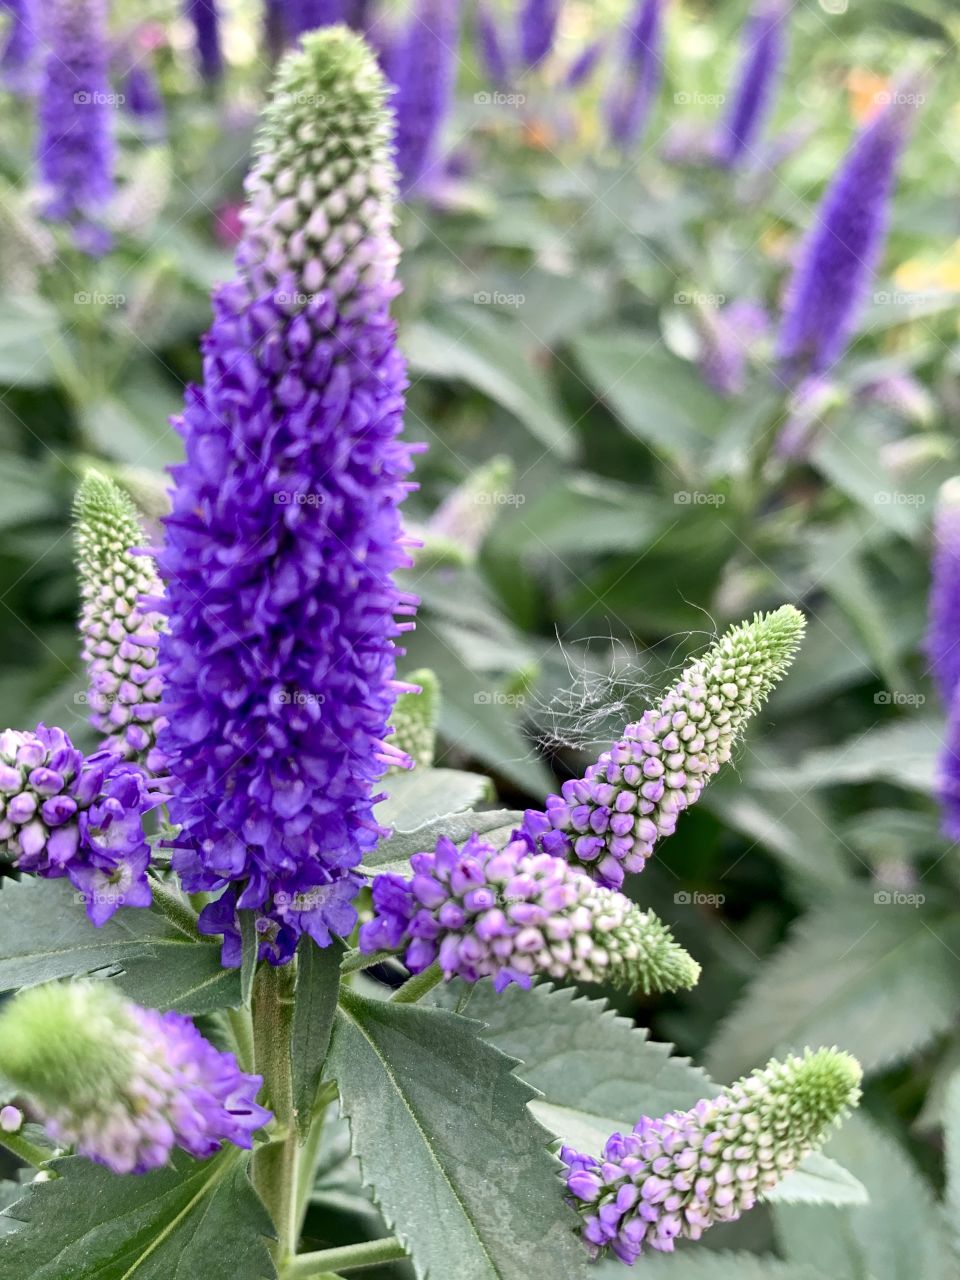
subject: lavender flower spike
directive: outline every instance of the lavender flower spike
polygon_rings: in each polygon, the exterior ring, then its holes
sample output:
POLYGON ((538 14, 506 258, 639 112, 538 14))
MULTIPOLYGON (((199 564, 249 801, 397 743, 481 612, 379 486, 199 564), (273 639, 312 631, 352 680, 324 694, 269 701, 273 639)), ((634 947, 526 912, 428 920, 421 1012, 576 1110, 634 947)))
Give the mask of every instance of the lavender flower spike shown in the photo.
POLYGON ((495 88, 502 89, 509 83, 511 73, 510 64, 504 45, 503 37, 496 18, 486 3, 477 7, 476 15, 477 31, 482 62, 488 77, 495 88))
POLYGON ((673 1112, 660 1119, 643 1117, 629 1134, 613 1133, 599 1160, 564 1147, 569 1196, 583 1216, 582 1237, 592 1257, 610 1253, 631 1266, 646 1248, 671 1253, 678 1237, 696 1240, 714 1223, 734 1221, 824 1142, 830 1130, 860 1098, 861 1067, 853 1057, 834 1049, 806 1050, 802 1057, 791 1056, 732 1084, 714 1099, 701 1101, 688 1112, 673 1112))
POLYGON ((0 70, 4 85, 16 92, 29 92, 33 86, 34 76, 34 62, 37 42, 33 6, 36 0, 4 0, 2 7, 10 17, 6 39, 0 59, 0 70))
POLYGON ((929 619, 925 645, 925 652, 944 707, 950 708, 960 683, 960 477, 948 481, 941 487, 938 499, 933 534, 934 539, 931 589, 928 614, 929 619))
POLYGON ((50 879, 67 877, 84 897, 90 920, 99 927, 122 906, 145 907, 152 901, 146 873, 150 852, 143 828, 142 817, 156 802, 148 791, 145 773, 108 750, 85 758, 62 730, 39 725, 35 732, 0 731, 0 856, 6 855, 18 871, 50 879))
POLYGON ((237 959, 235 908, 255 911, 264 956, 284 963, 304 932, 322 946, 353 928, 360 878, 352 871, 383 833, 372 815, 383 770, 405 758, 385 741, 395 699, 407 686, 395 680, 396 637, 410 628, 417 600, 394 586, 393 572, 411 562, 397 507, 410 489, 411 447, 400 441, 406 377, 389 311, 398 251, 391 233, 395 191, 383 79, 363 41, 339 27, 308 34, 282 65, 248 185, 249 201, 234 281, 215 294, 215 321, 205 340, 204 385, 190 390, 181 422, 187 461, 174 469, 175 488, 160 565, 169 630, 161 639, 166 725, 158 737, 171 777, 170 818, 181 827, 173 865, 189 891, 225 892, 200 918, 205 931, 225 934, 225 961, 237 959))
POLYGON ((663 66, 663 17, 667 0, 638 0, 637 8, 629 31, 626 62, 612 96, 607 105, 608 127, 612 143, 622 150, 639 142, 645 128, 661 82, 663 66))
POLYGON ((792 0, 759 0, 744 29, 742 62, 739 71, 736 89, 728 110, 718 132, 717 155, 721 163, 731 168, 752 158, 773 104, 779 72, 785 52, 787 17, 792 0))
POLYGON ((187 0, 187 14, 193 24, 195 32, 197 61, 201 76, 206 83, 213 84, 221 78, 223 71, 223 59, 220 32, 220 18, 218 8, 218 0, 187 0))
POLYGON ((408 195, 425 182, 436 161, 441 133, 452 102, 456 80, 460 0, 417 0, 407 26, 390 59, 390 72, 397 86, 395 105, 397 122, 396 153, 402 194, 408 195))
POLYGON ((646 711, 639 722, 626 726, 623 738, 600 756, 581 779, 564 782, 560 795, 548 796, 545 812, 527 810, 522 831, 545 852, 583 864, 601 884, 618 889, 626 872, 641 872, 658 839, 674 832, 679 814, 697 800, 710 778, 731 758, 732 750, 749 719, 756 713, 794 659, 806 622, 796 609, 788 605, 730 630, 701 658, 689 665, 656 707, 646 711))
POLYGON ((460 850, 446 836, 439 840, 434 853, 418 853, 411 858, 412 880, 382 874, 373 881, 374 919, 360 928, 361 951, 401 950, 408 969, 416 974, 438 961, 447 980, 457 976, 471 983, 490 976, 499 992, 512 982, 528 988, 535 975, 593 983, 605 982, 647 992, 693 987, 699 976, 699 967, 652 912, 643 912, 621 894, 599 886, 588 876, 551 855, 533 852, 530 842, 520 836, 499 852, 475 833, 460 850))
POLYGON ((560 0, 526 0, 519 16, 519 48, 522 67, 528 70, 535 68, 550 54, 554 45, 560 12, 560 0))
POLYGON ((134 505, 116 484, 95 471, 88 471, 78 491, 74 507, 76 547, 83 605, 80 625, 84 658, 89 671, 91 722, 106 738, 105 744, 128 759, 138 760, 154 773, 162 771, 162 757, 155 749, 156 735, 164 722, 160 714, 162 680, 158 666, 159 642, 164 618, 151 604, 163 591, 152 560, 136 551, 144 537, 134 505))
POLYGON ((778 342, 778 354, 784 376, 792 383, 808 375, 825 374, 843 354, 857 322, 865 294, 882 253, 899 156, 907 136, 908 117, 916 95, 896 91, 890 103, 861 131, 829 186, 802 245, 788 291, 778 342))
POLYGON ((109 53, 106 0, 50 0, 42 5, 42 33, 45 52, 39 98, 38 166, 42 191, 42 213, 48 220, 70 224, 79 248, 94 255, 105 252, 111 241, 105 228, 106 208, 114 193, 114 139, 108 68, 109 53))
POLYGON ((263 1077, 241 1073, 233 1054, 221 1052, 201 1036, 189 1019, 175 1012, 161 1013, 132 1004, 107 982, 49 984, 24 990, 0 1013, 0 1071, 30 1099, 52 1139, 118 1174, 141 1174, 166 1164, 175 1145, 199 1160, 211 1156, 226 1142, 250 1150, 253 1133, 271 1119, 271 1113, 255 1102, 263 1077))

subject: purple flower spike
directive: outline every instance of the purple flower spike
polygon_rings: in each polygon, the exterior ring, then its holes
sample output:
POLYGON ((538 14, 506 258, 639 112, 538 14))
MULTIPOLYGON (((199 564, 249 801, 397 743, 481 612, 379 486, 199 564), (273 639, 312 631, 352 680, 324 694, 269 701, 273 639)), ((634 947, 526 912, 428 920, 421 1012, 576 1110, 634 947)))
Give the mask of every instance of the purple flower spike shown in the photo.
POLYGON ((142 1008, 120 996, 110 983, 58 984, 29 988, 7 1005, 0 1020, 0 1070, 27 1095, 52 1139, 120 1175, 142 1174, 165 1165, 176 1146, 198 1159, 208 1158, 227 1142, 245 1149, 253 1147, 253 1134, 273 1117, 256 1102, 263 1077, 242 1073, 233 1054, 221 1052, 201 1036, 192 1022, 181 1014, 142 1008))
POLYGON ((599 883, 619 889, 626 872, 641 872, 657 841, 674 833, 680 813, 697 801, 708 782, 731 757, 734 746, 749 719, 757 712, 794 659, 805 624, 803 616, 790 605, 728 631, 706 655, 686 668, 677 683, 637 723, 626 726, 623 738, 600 756, 582 778, 564 782, 560 795, 548 796, 545 812, 530 810, 524 816, 523 831, 543 852, 582 864, 599 883))
POLYGON ((34 733, 7 730, 0 733, 0 855, 7 855, 17 870, 49 879, 67 877, 84 898, 89 918, 99 927, 122 906, 148 907, 152 898, 146 874, 150 853, 143 827, 143 815, 156 804, 143 771, 107 750, 85 758, 62 730, 39 725, 34 733))
POLYGON ((293 0, 289 5, 291 32, 295 37, 313 30, 338 23, 344 20, 344 0, 293 0))
POLYGON ((606 51, 606 42, 602 40, 597 40, 586 46, 570 66, 566 74, 564 82, 566 88, 571 90, 583 87, 592 77, 606 51))
POLYGON ((187 0, 187 14, 194 26, 198 67, 203 80, 210 84, 216 83, 221 77, 223 72, 223 59, 220 34, 220 21, 217 0, 187 0))
POLYGON ((441 133, 452 102, 456 79, 460 0, 417 0, 406 29, 390 57, 390 73, 398 88, 394 104, 397 118, 396 155, 402 194, 408 195, 425 183, 436 163, 441 133))
POLYGON ((499 992, 513 981, 526 989, 536 975, 587 982, 604 982, 649 992, 693 987, 700 969, 653 913, 642 911, 620 894, 596 885, 588 875, 549 855, 535 852, 529 839, 515 838, 500 852, 475 833, 459 851, 450 839, 440 838, 434 853, 418 853, 411 858, 412 877, 409 881, 395 875, 377 876, 373 885, 374 919, 361 927, 359 948, 368 953, 384 950, 403 951, 406 966, 416 974, 438 961, 447 980, 456 976, 470 983, 490 976, 499 992))
POLYGON ((170 818, 181 826, 173 864, 188 891, 228 891, 204 913, 203 928, 225 934, 224 961, 236 959, 235 910, 254 912, 265 958, 283 963, 304 932, 323 945, 352 928, 359 880, 353 870, 383 833, 372 815, 383 770, 405 758, 385 741, 399 685, 395 680, 396 638, 411 627, 417 600, 394 585, 394 571, 411 563, 398 509, 410 487, 411 447, 400 441, 406 376, 390 312, 398 250, 391 233, 395 189, 383 79, 363 41, 339 29, 308 34, 283 64, 249 184, 245 234, 237 253, 238 278, 215 294, 215 321, 205 341, 204 383, 190 390, 181 422, 187 461, 174 469, 175 487, 161 564, 169 631, 161 640, 166 725, 159 737, 171 778, 170 818))
POLYGON ((886 237, 890 198, 916 95, 895 90, 890 103, 861 131, 829 186, 801 248, 789 288, 779 336, 778 353, 784 377, 792 384, 807 375, 826 374, 844 353, 857 322, 865 295, 881 255, 886 237))
POLYGON ((559 0, 525 0, 519 19, 519 48, 521 63, 524 69, 530 70, 538 66, 552 51, 555 40, 561 5, 559 0))
POLYGON ((71 225, 78 247, 95 256, 109 249, 110 237, 104 226, 106 208, 114 193, 113 101, 108 78, 107 0, 51 0, 41 6, 44 55, 39 101, 38 167, 43 191, 42 212, 47 219, 71 225))
POLYGON ((0 59, 0 71, 4 84, 11 90, 21 93, 31 91, 35 83, 35 57, 37 49, 36 30, 36 17, 33 7, 37 0, 5 0, 1 7, 8 15, 9 23, 6 39, 0 59))
POLYGON ((487 5, 478 6, 476 18, 480 52, 483 65, 492 85, 499 89, 505 88, 511 79, 510 62, 505 48, 502 34, 496 18, 487 5))
POLYGON ((628 37, 626 61, 607 107, 609 133, 613 144, 623 150, 639 142, 647 123, 662 79, 663 63, 663 17, 667 0, 639 0, 628 37))
POLYGON ((960 479, 952 479, 940 489, 934 525, 934 539, 931 588, 925 649, 930 669, 935 679, 943 706, 950 709, 960 682, 960 479))
POLYGON ((859 1099, 860 1067, 854 1058, 835 1049, 806 1050, 803 1056, 777 1061, 726 1088, 716 1099, 700 1101, 690 1111, 670 1113, 661 1119, 643 1117, 629 1134, 613 1133, 599 1160, 564 1147, 560 1155, 567 1168, 567 1190, 582 1219, 582 1238, 593 1259, 610 1254, 631 1267, 646 1249, 672 1253, 679 1237, 697 1241, 709 1226, 738 1219, 762 1194, 773 1189, 807 1155, 820 1148, 832 1128, 859 1099))
POLYGON ((744 390, 749 356, 752 350, 770 332, 770 318, 765 309, 758 303, 746 299, 736 301, 717 312, 703 312, 700 316, 702 339, 700 369, 706 383, 719 394, 726 397, 736 396, 744 390))
POLYGON ((732 168, 755 157, 754 153, 773 105, 777 82, 786 47, 786 20, 791 0, 760 0, 744 28, 742 59, 735 93, 719 130, 717 153, 720 163, 732 168))

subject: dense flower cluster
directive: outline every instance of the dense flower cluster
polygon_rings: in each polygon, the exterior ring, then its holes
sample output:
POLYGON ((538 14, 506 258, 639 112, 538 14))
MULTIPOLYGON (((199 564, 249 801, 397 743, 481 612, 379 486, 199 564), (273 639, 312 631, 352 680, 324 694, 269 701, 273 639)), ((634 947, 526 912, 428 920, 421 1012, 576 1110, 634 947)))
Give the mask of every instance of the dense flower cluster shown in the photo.
POLYGON ((150 905, 151 893, 146 873, 150 854, 143 827, 143 816, 153 805, 143 771, 107 750, 85 758, 62 730, 38 725, 36 732, 3 731, 0 735, 0 848, 18 870, 50 879, 67 877, 85 899, 88 917, 100 926, 122 906, 144 907, 150 905))
POLYGON ((390 57, 390 73, 397 86, 395 105, 397 119, 396 156, 402 192, 407 195, 427 180, 436 160, 440 135, 452 101, 456 77, 460 0, 416 0, 405 30, 390 57))
POLYGON ((582 1211, 584 1241, 594 1258, 608 1251, 631 1266, 645 1248, 671 1253, 678 1236, 696 1241, 709 1226, 738 1218, 824 1141, 830 1128, 859 1097, 860 1066, 851 1056, 834 1050, 806 1051, 805 1055, 775 1062, 726 1088, 716 1099, 700 1101, 691 1111, 671 1113, 661 1119, 642 1117, 631 1133, 611 1135, 599 1160, 565 1148, 561 1156, 568 1168, 567 1185, 573 1201, 582 1211))
POLYGON ((49 220, 71 224, 78 246, 93 254, 104 252, 111 240, 104 227, 106 207, 114 192, 113 108, 108 75, 107 0, 51 0, 41 6, 41 28, 43 49, 42 80, 39 93, 38 165, 43 192, 43 213, 49 220))
POLYGON ((18 995, 0 1015, 0 1071, 32 1101, 52 1139, 119 1174, 140 1174, 166 1164, 175 1146, 201 1160, 215 1153, 226 1141, 249 1150, 253 1133, 272 1117, 255 1101, 263 1078, 242 1073, 233 1054, 221 1052, 203 1038, 189 1019, 175 1012, 160 1013, 128 1002, 106 983, 34 987, 18 995))
POLYGON ((700 969, 652 912, 643 912, 622 895, 601 887, 588 876, 558 858, 533 851, 528 840, 516 837, 500 852, 475 833, 460 850, 447 837, 439 839, 434 853, 422 852, 411 857, 413 876, 409 881, 395 875, 378 875, 373 884, 374 919, 361 927, 360 948, 369 953, 384 950, 403 951, 404 962, 414 974, 438 962, 447 979, 457 976, 471 983, 490 976, 498 992, 512 982, 528 988, 534 975, 587 982, 604 982, 648 992, 694 986, 700 969))
POLYGON ((624 737, 601 755, 582 778, 565 782, 559 795, 548 796, 545 812, 526 811, 523 832, 547 853, 583 863, 601 884, 619 888, 626 872, 640 872, 659 838, 673 834, 680 813, 697 801, 708 780, 729 760, 739 734, 783 675, 795 655, 804 626, 803 616, 790 605, 731 630, 702 658, 690 665, 657 705, 625 729, 624 737))
POLYGON ((868 284, 883 250, 889 214, 889 201, 915 95, 899 90, 890 94, 892 100, 860 133, 830 184, 799 253, 796 269, 790 284, 777 349, 785 377, 792 381, 827 372, 843 353, 855 326, 868 284))
POLYGON ((403 756, 384 741, 397 692, 395 637, 414 624, 394 619, 414 612, 417 601, 395 588, 392 572, 411 563, 397 508, 410 487, 411 448, 400 442, 406 376, 389 312, 397 250, 391 234, 394 187, 382 77, 361 40, 334 29, 309 35, 283 65, 249 184, 245 235, 238 250, 239 278, 215 296, 215 322, 204 343, 204 384, 191 390, 181 422, 187 462, 174 469, 176 485, 161 563, 169 630, 161 640, 166 725, 159 738, 172 778, 171 818, 181 827, 173 864, 188 891, 228 891, 200 918, 205 931, 225 933, 225 958, 235 956, 232 904, 257 912, 264 956, 288 960, 301 932, 327 946, 331 932, 348 932, 355 919, 349 904, 361 883, 352 870, 382 834, 373 817, 377 779, 403 756))
POLYGON ((735 92, 719 131, 717 142, 717 157, 722 164, 732 167, 746 161, 757 161, 755 150, 772 107, 780 69, 785 51, 789 0, 760 0, 744 29, 742 64, 740 68, 735 92))
POLYGON ((163 618, 154 605, 162 590, 152 559, 136 552, 144 538, 134 505, 117 485, 96 472, 89 472, 79 488, 75 504, 76 538, 82 605, 80 628, 89 678, 89 701, 92 725, 107 737, 104 744, 127 758, 143 763, 151 773, 162 772, 162 755, 155 749, 156 735, 165 723, 160 715, 162 680, 157 662, 163 618))

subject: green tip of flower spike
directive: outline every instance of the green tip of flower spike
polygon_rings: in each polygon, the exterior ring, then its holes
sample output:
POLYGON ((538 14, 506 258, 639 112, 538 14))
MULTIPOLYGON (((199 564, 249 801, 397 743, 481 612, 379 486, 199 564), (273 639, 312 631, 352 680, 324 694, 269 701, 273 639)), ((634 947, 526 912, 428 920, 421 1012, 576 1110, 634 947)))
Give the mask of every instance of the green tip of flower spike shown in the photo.
POLYGON ((417 767, 427 768, 432 765, 435 754, 436 736, 440 705, 440 683, 434 672, 428 669, 419 669, 405 678, 409 683, 419 686, 420 693, 404 693, 399 696, 395 705, 392 720, 394 731, 390 744, 409 756, 417 767))
POLYGON ((730 1087, 729 1094, 738 1099, 749 1099, 748 1106, 762 1115, 762 1127, 781 1135, 784 1145, 814 1147, 824 1140, 830 1127, 840 1122, 851 1107, 856 1106, 860 1098, 861 1066, 853 1056, 836 1048, 822 1048, 815 1051, 808 1048, 800 1055, 790 1055, 782 1061, 773 1059, 763 1068, 730 1087))
POLYGON ((81 1109, 92 1106, 112 1081, 125 1082, 129 1073, 129 1056, 123 1044, 134 1033, 126 1013, 126 1000, 105 983, 52 983, 27 989, 10 1001, 0 1014, 0 1074, 47 1106, 71 1105, 81 1109))
POLYGON ((637 910, 618 932, 622 937, 616 950, 611 947, 611 979, 619 985, 648 994, 692 989, 700 979, 701 967, 675 939, 667 926, 651 911, 637 910))
POLYGON ((112 564, 118 556, 124 556, 143 543, 143 534, 136 509, 130 497, 112 480, 95 469, 87 471, 77 491, 74 504, 75 538, 81 568, 112 564))
POLYGON ((733 666, 756 696, 763 699, 781 679, 798 652, 806 627, 805 616, 792 605, 785 605, 772 612, 755 615, 752 621, 743 623, 727 632, 705 658, 704 663, 711 674, 718 668, 733 666))

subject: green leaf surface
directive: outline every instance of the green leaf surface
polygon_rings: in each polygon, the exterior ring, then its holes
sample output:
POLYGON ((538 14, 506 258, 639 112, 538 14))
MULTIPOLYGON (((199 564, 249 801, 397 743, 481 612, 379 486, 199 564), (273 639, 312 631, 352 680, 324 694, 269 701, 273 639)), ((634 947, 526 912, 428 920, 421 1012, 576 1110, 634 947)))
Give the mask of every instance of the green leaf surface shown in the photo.
POLYGON ((368 856, 362 868, 370 874, 396 873, 401 874, 409 872, 408 859, 415 853, 432 851, 439 837, 445 835, 459 845, 475 832, 500 848, 507 843, 513 830, 519 826, 523 818, 522 811, 498 809, 482 812, 471 811, 443 816, 411 832, 398 832, 380 843, 375 851, 368 856))
POLYGON ((416 768, 411 771, 391 776, 382 783, 389 796, 375 810, 375 821, 395 832, 411 832, 443 816, 469 809, 492 797, 491 781, 484 775, 443 768, 416 768))
POLYGON ((0 318, 0 384, 13 388, 43 387, 55 379, 54 351, 62 341, 56 311, 39 298, 14 298, 7 296, 2 299, 2 314, 0 318))
POLYGON ((336 1013, 340 979, 340 966, 343 950, 339 944, 321 948, 306 935, 300 942, 291 1043, 294 1110, 301 1134, 305 1137, 309 1129, 336 1013))
POLYGON ((457 1280, 530 1280, 531 1275, 557 1275, 569 1280, 588 1274, 585 1255, 574 1237, 575 1218, 563 1202, 558 1163, 547 1151, 548 1138, 527 1109, 534 1091, 512 1074, 515 1062, 477 1037, 478 1025, 444 1010, 371 1001, 345 991, 331 1042, 329 1070, 336 1077, 365 1182, 372 1188, 388 1226, 410 1248, 417 1277, 457 1275, 457 1280))
POLYGON ((866 1189, 860 1181, 838 1163, 818 1151, 807 1156, 794 1172, 790 1174, 770 1192, 764 1195, 765 1201, 785 1204, 824 1204, 843 1205, 866 1204, 869 1198, 866 1189))
POLYGON ((186 1013, 201 1013, 239 1003, 238 971, 221 968, 219 946, 190 938, 153 910, 122 909, 99 930, 92 925, 69 883, 25 878, 19 882, 5 880, 0 895, 0 991, 101 970, 116 970, 116 980, 126 993, 139 1002, 160 1009, 174 1008, 186 1013))
POLYGON ((800 922, 787 942, 768 960, 720 1027, 707 1058, 708 1069, 720 1080, 731 1080, 785 1050, 836 1045, 856 1055, 867 1073, 883 1068, 912 1054, 954 1023, 960 998, 960 922, 932 904, 910 905, 893 900, 893 894, 864 883, 857 896, 838 897, 800 922))
MULTIPOLYGON (((651 1253, 644 1255, 642 1263, 643 1278, 654 1277, 658 1280, 827 1280, 827 1274, 801 1263, 787 1263, 774 1258, 745 1253, 715 1252, 701 1245, 692 1246, 682 1245, 675 1254, 668 1255, 651 1253)), ((592 1271, 595 1280, 621 1280, 628 1274, 621 1263, 610 1261, 592 1271)), ((839 1276, 831 1275, 828 1280, 842 1280, 839 1276)))
POLYGON ((944 1109, 944 1138, 946 1169, 945 1209, 952 1234, 953 1247, 960 1260, 960 1070, 952 1075, 946 1090, 944 1109))
MULTIPOLYGON (((936 784, 938 757, 943 747, 945 730, 942 717, 915 714, 892 725, 878 725, 834 746, 810 752, 783 769, 765 775, 768 785, 789 785, 796 790, 817 787, 880 781, 933 794, 936 784)), ((764 785, 764 778, 757 777, 758 785, 764 785)))
POLYGON ((147 1280, 273 1280, 276 1274, 265 1242, 273 1227, 247 1176, 248 1156, 233 1147, 216 1157, 200 1163, 178 1152, 167 1167, 139 1177, 121 1177, 78 1157, 55 1162, 56 1180, 30 1185, 24 1197, 4 1213, 23 1226, 0 1241, 0 1280, 147 1280))

